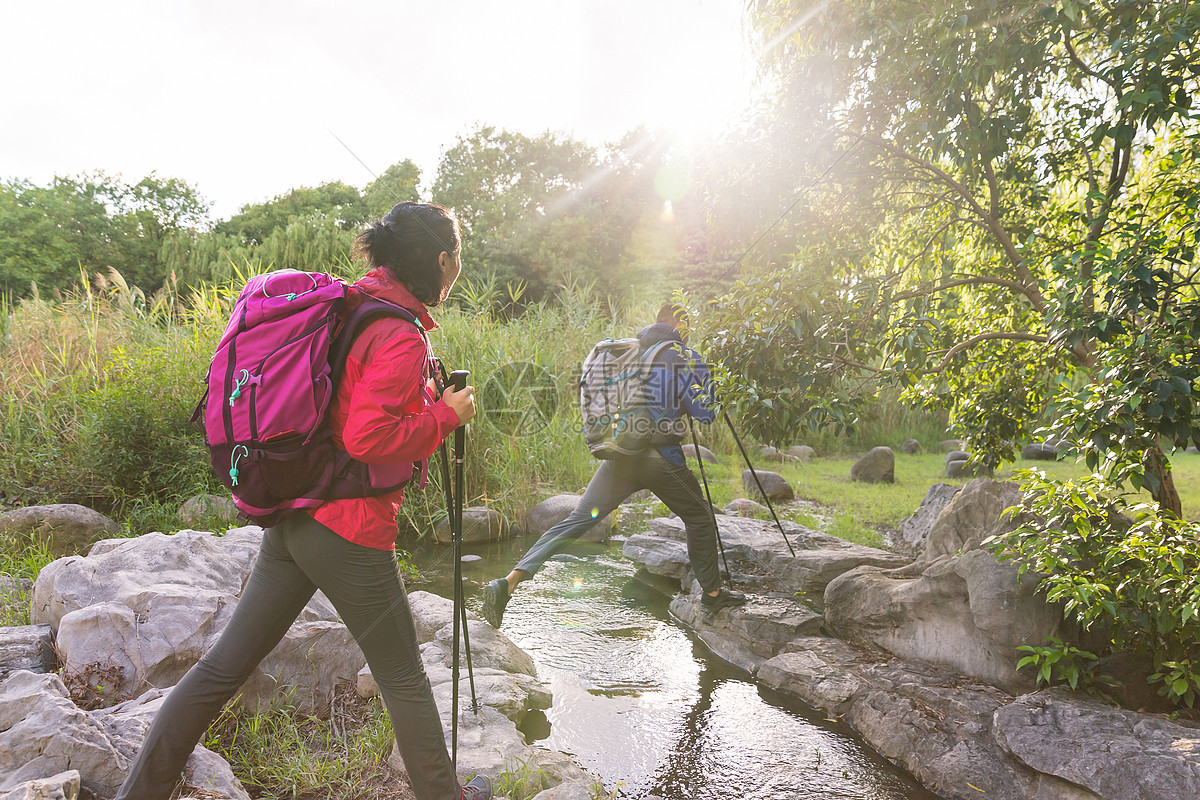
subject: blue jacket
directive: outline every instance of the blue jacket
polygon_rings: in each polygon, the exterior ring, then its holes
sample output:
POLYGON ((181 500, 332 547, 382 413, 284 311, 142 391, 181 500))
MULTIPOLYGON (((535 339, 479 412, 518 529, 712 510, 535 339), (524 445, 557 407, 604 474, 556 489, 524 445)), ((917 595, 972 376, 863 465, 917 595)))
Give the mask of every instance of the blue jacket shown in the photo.
MULTIPOLYGON (((638 332, 637 338, 643 351, 663 342, 673 342, 678 344, 666 346, 654 360, 651 376, 647 384, 652 396, 655 408, 665 421, 676 421, 685 412, 701 423, 710 423, 716 418, 713 409, 713 389, 709 369, 697 352, 685 345, 679 332, 674 326, 666 323, 655 323, 638 332)), ((657 445, 659 452, 672 463, 681 466, 686 463, 678 437, 657 445)))

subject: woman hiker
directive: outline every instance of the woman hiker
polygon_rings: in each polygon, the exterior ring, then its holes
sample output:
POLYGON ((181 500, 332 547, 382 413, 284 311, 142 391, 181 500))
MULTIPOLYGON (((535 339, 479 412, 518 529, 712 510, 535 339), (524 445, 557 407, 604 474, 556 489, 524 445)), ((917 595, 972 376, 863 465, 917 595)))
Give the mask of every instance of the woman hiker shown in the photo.
MULTIPOLYGON (((701 607, 711 613, 747 602, 744 594, 721 587, 715 519, 695 477, 687 466, 678 433, 656 434, 652 447, 643 454, 617 457, 602 461, 575 509, 562 521, 545 532, 506 577, 495 579, 483 587, 482 616, 496 628, 500 625, 505 608, 518 584, 532 577, 552 555, 564 549, 638 490, 649 489, 684 522, 690 565, 702 589, 701 607)), ((646 385, 654 387, 651 402, 664 431, 678 428, 669 424, 685 413, 706 424, 715 418, 711 406, 712 388, 708 368, 697 352, 685 346, 687 312, 678 304, 668 303, 660 308, 655 323, 643 329, 637 336, 642 353, 661 343, 671 342, 654 361, 655 376, 646 385)))
MULTIPOLYGON (((271 652, 318 588, 328 597, 360 647, 379 687, 417 800, 490 800, 492 782, 482 775, 460 787, 448 754, 438 712, 420 657, 415 627, 395 556, 396 516, 404 490, 381 496, 331 500, 314 509, 294 513, 264 532, 260 553, 231 618, 215 644, 170 692, 159 710, 116 800, 165 800, 170 796, 196 743, 261 660, 271 652)), ((420 332, 408 321, 387 317, 369 322, 354 339, 328 417, 336 445, 360 461, 379 465, 428 460, 443 439, 475 415, 473 387, 446 391, 435 401, 433 381, 426 382, 428 349, 420 332)), ((427 309, 446 299, 461 270, 459 229, 455 216, 442 206, 404 202, 358 235, 355 253, 365 258, 370 271, 352 286, 347 303, 352 308, 368 294, 412 311, 426 331, 438 328, 427 309)))

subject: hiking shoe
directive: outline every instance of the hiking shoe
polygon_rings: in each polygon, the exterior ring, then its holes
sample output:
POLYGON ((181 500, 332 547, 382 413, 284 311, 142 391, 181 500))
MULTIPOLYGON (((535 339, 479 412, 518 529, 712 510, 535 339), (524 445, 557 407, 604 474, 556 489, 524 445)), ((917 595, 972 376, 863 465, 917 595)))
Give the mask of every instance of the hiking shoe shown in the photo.
POLYGON ((742 593, 730 590, 723 587, 719 591, 718 595, 712 596, 707 593, 702 593, 701 605, 704 610, 710 613, 715 613, 725 608, 743 605, 747 600, 746 596, 742 593))
POLYGON ((485 776, 477 775, 468 782, 462 789, 461 800, 491 800, 493 793, 492 781, 485 776))
POLYGON ((485 585, 482 590, 483 601, 480 613, 489 624, 498 629, 501 624, 503 614, 509 599, 508 581, 504 578, 498 578, 485 585))

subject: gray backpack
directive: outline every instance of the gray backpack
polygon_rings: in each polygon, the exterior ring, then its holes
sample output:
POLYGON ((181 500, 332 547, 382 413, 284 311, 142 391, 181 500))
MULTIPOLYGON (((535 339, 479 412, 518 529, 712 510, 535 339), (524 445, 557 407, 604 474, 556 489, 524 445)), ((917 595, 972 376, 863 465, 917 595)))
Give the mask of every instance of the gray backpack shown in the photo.
POLYGON ((643 453, 651 447, 657 435, 676 432, 683 423, 679 420, 669 426, 663 421, 661 404, 655 402, 655 387, 650 385, 655 357, 667 347, 678 343, 669 341, 657 344, 642 353, 637 338, 604 339, 595 346, 584 361, 580 387, 580 404, 584 438, 592 454, 600 460, 643 453))

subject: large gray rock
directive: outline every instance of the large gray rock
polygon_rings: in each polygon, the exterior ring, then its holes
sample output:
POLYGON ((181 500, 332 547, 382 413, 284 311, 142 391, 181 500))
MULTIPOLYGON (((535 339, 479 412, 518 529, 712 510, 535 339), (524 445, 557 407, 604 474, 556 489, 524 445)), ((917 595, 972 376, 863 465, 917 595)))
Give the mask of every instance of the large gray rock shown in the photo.
POLYGON ((752 498, 762 499, 764 491, 767 499, 786 501, 794 498, 794 491, 788 482, 780 474, 770 471, 756 470, 752 471, 748 469, 742 472, 742 486, 752 498), (762 486, 762 492, 757 488, 760 482, 762 486), (756 474, 759 481, 754 480, 756 474))
POLYGON ((769 509, 764 505, 755 501, 745 498, 736 498, 720 510, 723 514, 745 517, 765 518, 769 516, 769 509))
POLYGON ((872 483, 895 483, 895 456, 890 447, 880 446, 872 449, 852 466, 850 473, 850 480, 872 483))
POLYGON ((811 461, 816 455, 815 451, 812 447, 805 445, 796 445, 788 448, 785 453, 801 462, 806 463, 811 461))
POLYGON ((1012 520, 1002 520, 1001 515, 1006 509, 1021 504, 1021 492, 1016 484, 981 478, 970 481, 956 494, 929 531, 924 557, 928 561, 978 546, 985 537, 1013 528, 1012 520))
MULTIPOLYGON (((582 496, 571 494, 558 494, 540 502, 527 512, 524 528, 526 534, 539 537, 552 527, 565 519, 575 509, 582 496)), ((614 522, 612 513, 609 513, 581 536, 580 541, 597 542, 605 540, 613 531, 614 522)))
MULTIPOLYGON (((799 637, 760 667, 757 677, 762 684, 797 697, 854 728, 878 753, 911 772, 921 783, 941 797, 956 800, 1097 800, 1097 795, 1053 775, 1037 772, 1006 753, 996 740, 992 717, 1013 698, 989 686, 972 682, 956 674, 927 665, 891 659, 883 663, 832 638, 799 637)), ((1132 793, 1124 799, 1182 796, 1132 793)))
POLYGON ((702 592, 698 584, 694 584, 691 593, 677 595, 670 604, 671 614, 696 632, 714 654, 753 674, 767 660, 798 636, 818 634, 823 625, 823 618, 790 598, 758 596, 751 596, 745 605, 722 610, 713 615, 702 607, 702 592))
POLYGON ((79 794, 81 786, 81 778, 78 770, 69 770, 45 778, 27 781, 8 791, 0 791, 0 800, 76 800, 79 794))
POLYGON ((948 466, 951 463, 955 461, 969 461, 971 457, 969 452, 958 450, 952 450, 945 455, 944 460, 944 464, 948 466))
POLYGON ((923 454, 924 448, 918 440, 914 439, 907 439, 900 446, 901 452, 912 455, 919 454, 923 454))
MULTIPOLYGON (((721 541, 731 570, 747 572, 770 584, 775 590, 792 594, 799 592, 813 605, 820 606, 825 586, 838 575, 865 564, 893 568, 909 563, 910 559, 898 554, 854 544, 830 535, 803 527, 790 521, 782 521, 783 535, 772 521, 723 516, 717 517, 721 541)), ((650 531, 626 541, 625 555, 641 563, 651 572, 674 578, 687 577, 685 570, 691 566, 686 562, 685 529, 678 519, 658 518, 650 521, 650 531), (646 552, 653 552, 662 562, 656 562, 646 557, 646 552), (674 561, 665 556, 673 553, 677 555, 674 561)))
POLYGON ((53 555, 60 556, 86 551, 95 539, 101 536, 111 536, 120 533, 120 526, 113 520, 89 508, 75 504, 61 504, 17 508, 0 514, 0 541, 17 541, 31 533, 35 541, 48 547, 53 555))
POLYGON ((948 440, 943 440, 938 443, 938 449, 942 452, 949 452, 959 450, 963 447, 963 441, 960 439, 946 439, 948 440))
MULTIPOLYGON (((463 509, 463 542, 472 543, 499 541, 509 537, 509 525, 502 515, 494 509, 483 507, 468 507, 463 509)), ((449 544, 453 541, 450 530, 449 517, 444 517, 434 528, 435 539, 438 543, 449 544)))
POLYGON ((1072 636, 1059 608, 1047 604, 1037 590, 1041 576, 1031 571, 1021 575, 1013 562, 999 562, 988 550, 976 549, 983 538, 1013 523, 1000 518, 1001 511, 1021 496, 1015 486, 981 478, 970 483, 951 499, 930 530, 925 561, 900 569, 858 568, 831 581, 825 591, 825 615, 830 629, 843 640, 860 646, 881 649, 902 657, 937 664, 1017 693, 1031 687, 1031 678, 1015 669, 1022 654, 1017 648, 1053 636, 1072 636))
POLYGON ((991 477, 993 473, 992 469, 981 462, 966 460, 954 460, 946 463, 945 470, 945 477, 952 479, 966 479, 978 477, 991 477))
POLYGON ((918 508, 913 514, 902 522, 894 538, 894 542, 897 547, 915 555, 923 554, 929 532, 940 514, 958 493, 961 487, 940 483, 930 487, 918 508))
POLYGON ((1053 444, 1045 443, 1034 443, 1023 447, 1021 453, 1021 458, 1027 460, 1057 461, 1059 453, 1058 450, 1053 444))
POLYGON ((1136 798, 1200 798, 1200 729, 1180 725, 1162 717, 1115 708, 1056 688, 1021 697, 1014 702, 997 708, 993 715, 997 742, 1028 767, 1083 787, 1104 800, 1128 800, 1136 798))
MULTIPOLYGON (((713 452, 702 444, 699 449, 701 459, 705 462, 713 464, 720 464, 719 460, 713 452)), ((681 447, 686 458, 695 461, 696 459, 696 450, 694 444, 685 444, 681 447)))
MULTIPOLYGON (((46 778, 70 769, 79 771, 82 786, 100 797, 112 797, 120 786, 166 693, 158 689, 118 706, 97 711, 86 711, 76 706, 58 675, 15 672, 0 684, 0 791, 8 791, 28 781, 46 778)), ((249 800, 249 796, 233 775, 225 760, 198 745, 189 757, 184 774, 185 784, 206 789, 220 797, 249 800)))
POLYGON ((53 637, 48 625, 29 625, 0 628, 0 681, 11 673, 20 670, 42 673, 51 671, 56 665, 53 637))
MULTIPOLYGON (((94 687, 93 703, 111 703, 139 695, 148 688, 173 686, 211 646, 227 623, 254 562, 262 536, 261 528, 250 526, 219 535, 185 530, 171 536, 155 533, 139 537, 98 542, 87 557, 75 556, 57 560, 43 569, 34 585, 32 617, 54 630, 65 677, 99 674, 99 680, 83 682, 94 687)), ((302 709, 317 709, 327 703, 334 683, 353 679, 366 660, 326 597, 318 591, 280 643, 250 677, 239 697, 251 709, 272 697, 288 692, 302 709)))

